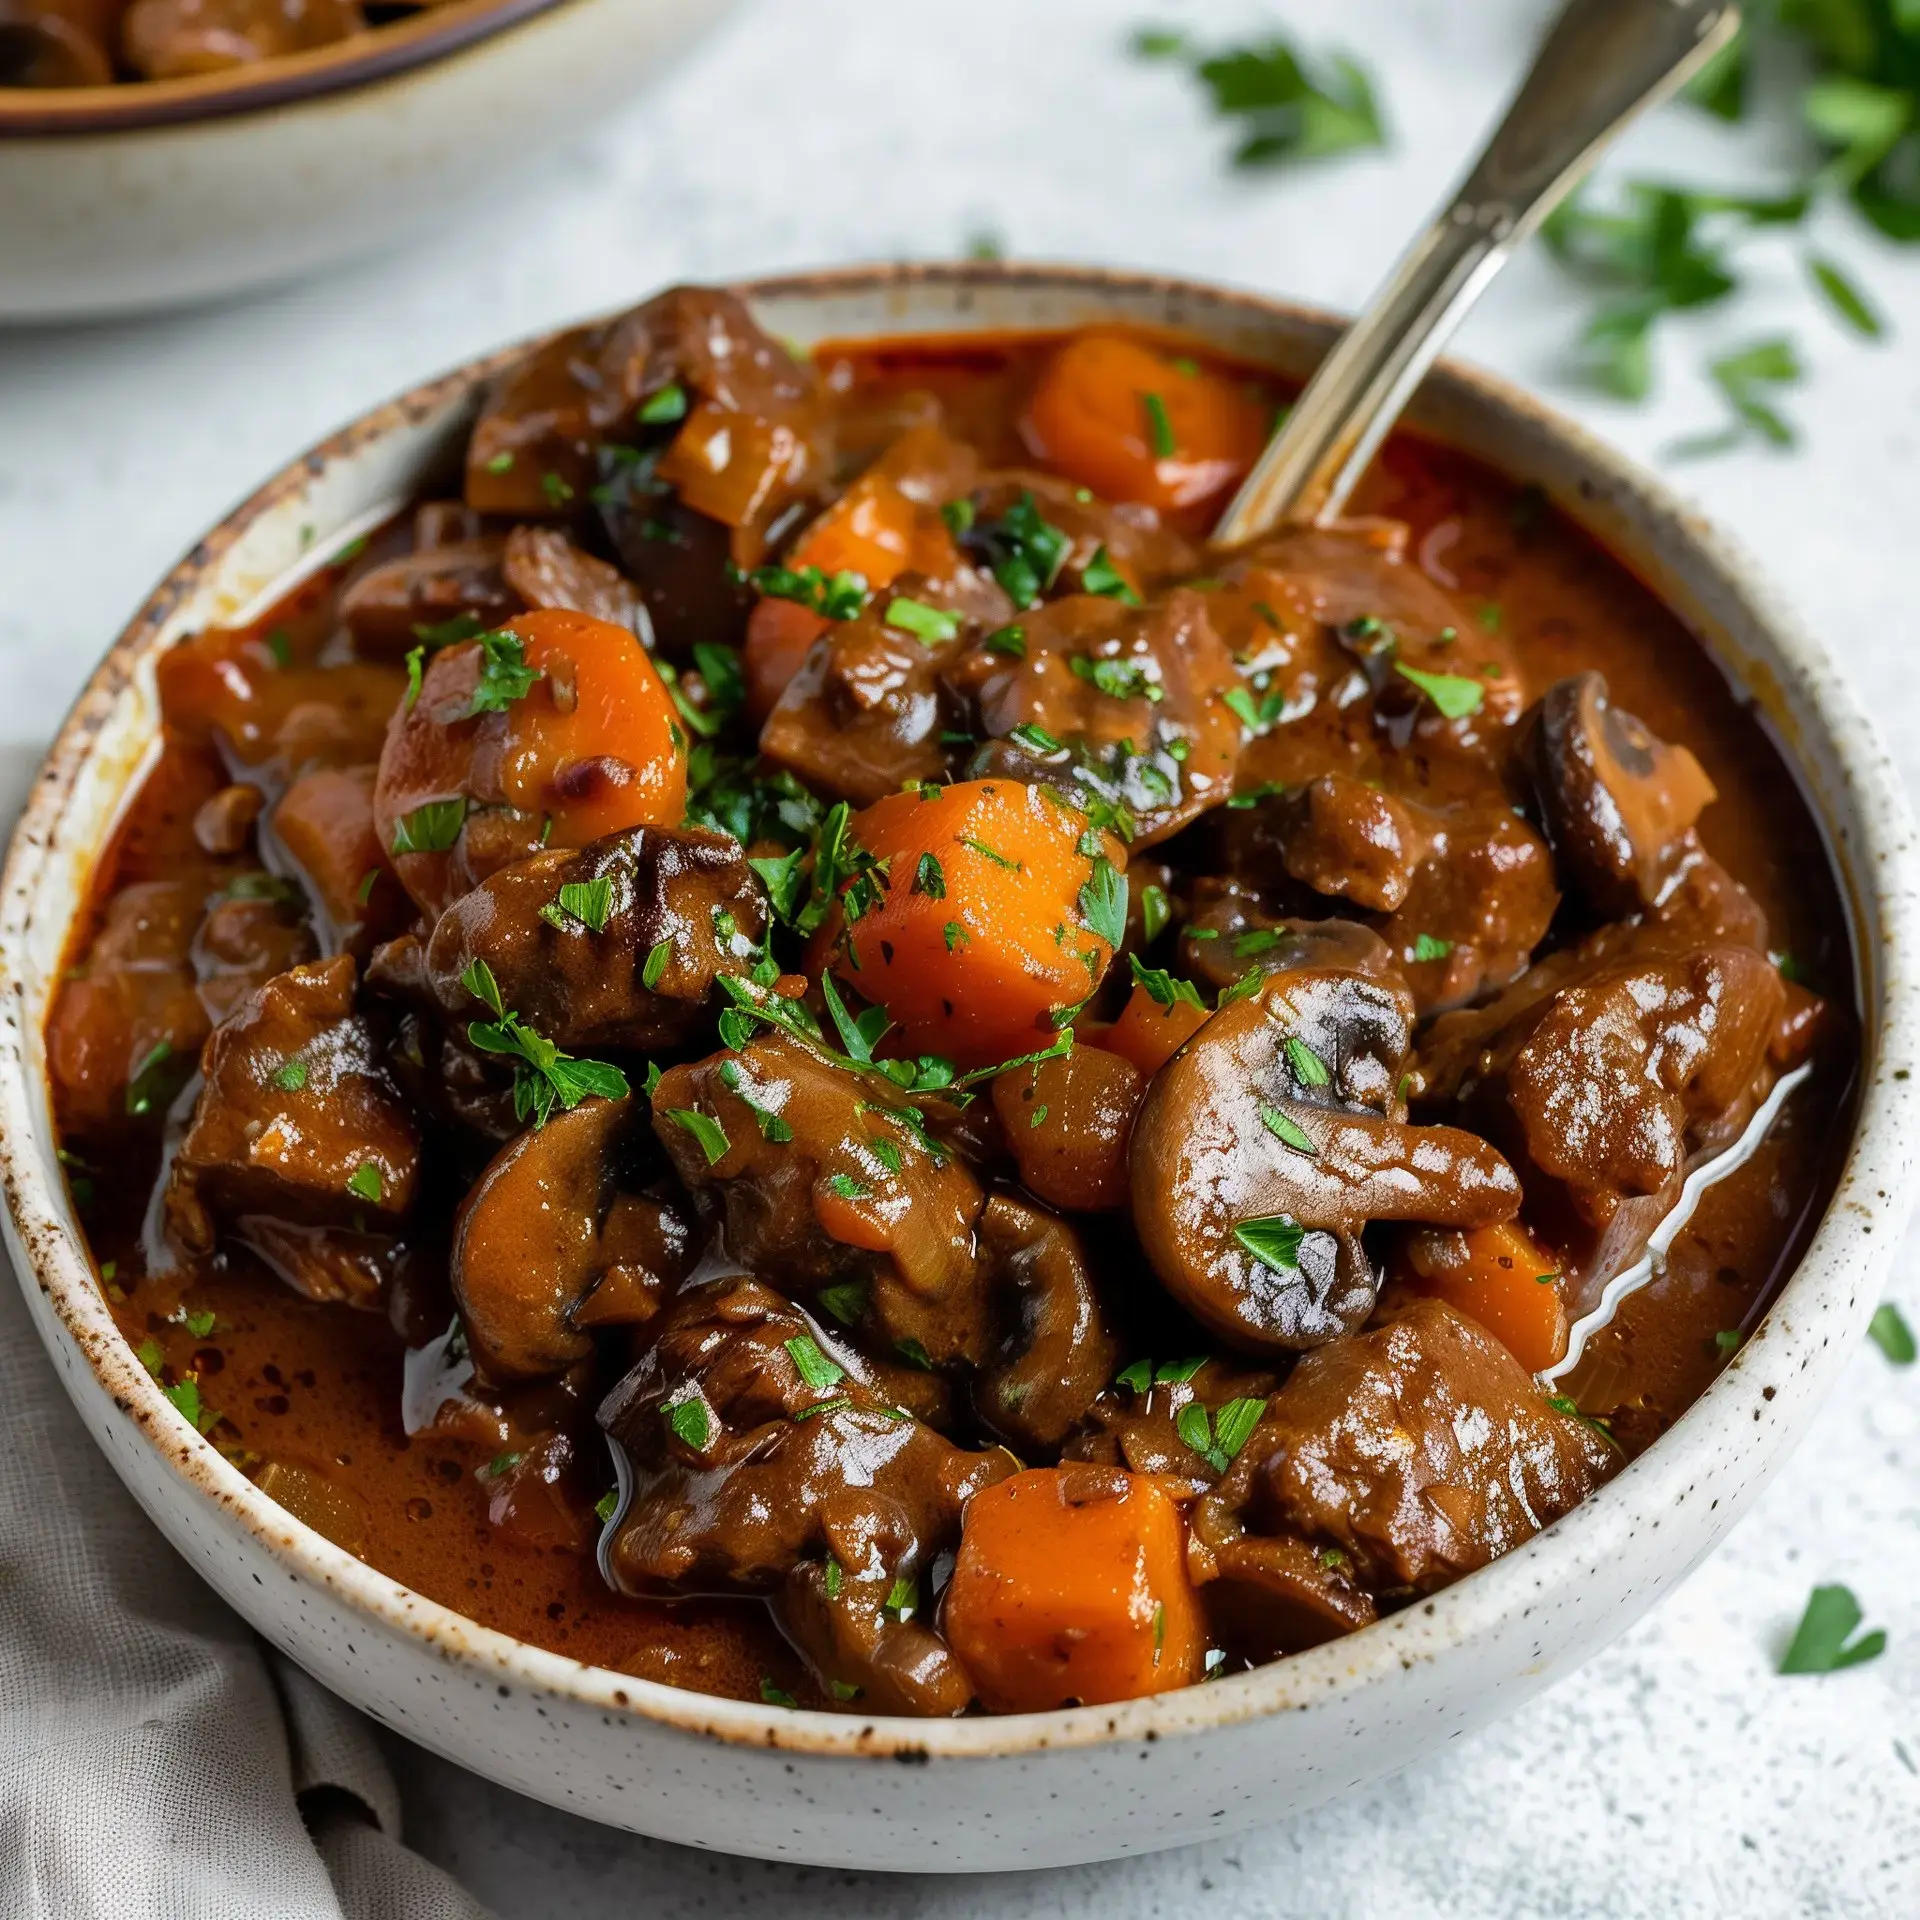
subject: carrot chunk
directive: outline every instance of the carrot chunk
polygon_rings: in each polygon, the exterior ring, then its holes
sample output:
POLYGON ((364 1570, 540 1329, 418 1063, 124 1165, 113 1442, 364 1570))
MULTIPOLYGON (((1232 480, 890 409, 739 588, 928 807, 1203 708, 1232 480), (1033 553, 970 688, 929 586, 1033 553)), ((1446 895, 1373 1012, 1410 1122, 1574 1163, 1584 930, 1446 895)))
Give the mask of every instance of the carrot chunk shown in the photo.
POLYGON ((1038 1712, 1077 1702, 1101 1704, 1179 1688, 1200 1678, 1207 1638, 1201 1610, 1186 1569, 1184 1526, 1177 1506, 1153 1479, 1105 1468, 1068 1465, 1022 1471, 973 1496, 966 1509, 956 1566, 944 1602, 944 1631, 989 1709, 1002 1712, 1038 1712))
POLYGON ((757 602, 748 619, 743 652, 743 665, 749 713, 757 721, 764 721, 804 663, 816 640, 833 624, 826 617, 789 598, 767 597, 757 602))
POLYGON ((1557 1260, 1517 1221, 1462 1231, 1422 1229, 1409 1236, 1404 1249, 1409 1282, 1417 1291, 1443 1301, 1499 1338, 1522 1366, 1535 1373, 1556 1364, 1567 1353, 1568 1327, 1557 1260))
POLYGON ((521 638, 526 662, 543 676, 509 705, 500 779, 507 798, 523 812, 552 815, 551 845, 575 846, 642 824, 677 825, 684 815, 687 789, 686 741, 668 691, 644 649, 627 628, 557 608, 516 616, 507 629, 521 638))
POLYGON ((1243 387, 1180 357, 1165 355, 1126 335, 1094 332, 1079 334, 1056 352, 1044 371, 1020 424, 1023 435, 1035 454, 1055 470, 1110 498, 1133 501, 1165 510, 1198 508, 1221 497, 1247 474, 1265 444, 1273 418, 1270 405, 1243 387))
POLYGON ((1195 1000, 1175 998, 1170 1001, 1157 1000, 1145 986, 1137 983, 1119 1016, 1108 1028, 1087 1031, 1088 1042, 1124 1057, 1150 1079, 1210 1017, 1209 1011, 1195 1000))
POLYGON ((1089 828, 1088 818, 1050 790, 996 778, 889 795, 853 818, 851 836, 884 869, 853 883, 843 898, 845 931, 835 944, 834 970, 841 980, 886 1009, 913 1051, 941 1054, 963 1066, 986 1065, 1049 1045, 1066 1015, 1099 985, 1125 925, 1125 852, 1113 836, 1089 828))

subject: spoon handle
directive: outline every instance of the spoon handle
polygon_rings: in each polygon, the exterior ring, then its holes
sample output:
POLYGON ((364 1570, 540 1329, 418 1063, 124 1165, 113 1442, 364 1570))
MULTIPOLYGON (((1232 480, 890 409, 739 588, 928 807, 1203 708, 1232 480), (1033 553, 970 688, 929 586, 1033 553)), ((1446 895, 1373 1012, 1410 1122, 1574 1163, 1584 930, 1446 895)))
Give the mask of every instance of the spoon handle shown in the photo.
POLYGON ((1238 546, 1283 522, 1323 523, 1338 515, 1357 481, 1450 335, 1517 247, 1592 167, 1606 147, 1644 109, 1671 94, 1738 30, 1740 10, 1733 0, 1570 0, 1553 27, 1506 115, 1457 192, 1401 262, 1391 279, 1328 354, 1214 532, 1215 545, 1238 546))

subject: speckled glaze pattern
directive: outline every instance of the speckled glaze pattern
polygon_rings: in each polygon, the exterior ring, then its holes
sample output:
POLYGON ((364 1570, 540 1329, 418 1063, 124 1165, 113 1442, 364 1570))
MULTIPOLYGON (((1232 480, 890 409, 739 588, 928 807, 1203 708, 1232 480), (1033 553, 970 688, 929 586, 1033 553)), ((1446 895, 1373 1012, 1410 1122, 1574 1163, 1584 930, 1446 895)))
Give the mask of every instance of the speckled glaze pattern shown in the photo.
MULTIPOLYGON (((47 759, 0 883, 0 1155, 8 1239, 41 1334, 92 1432, 147 1511, 220 1594, 317 1677, 399 1732, 524 1793, 629 1829, 740 1854, 872 1868, 981 1870, 1105 1859, 1230 1832, 1311 1806, 1388 1772, 1509 1709, 1604 1646, 1710 1551, 1800 1436, 1874 1309, 1915 1188, 1916 860, 1913 826, 1891 765, 1821 651, 1778 607, 1749 565, 1643 475, 1524 396, 1479 374, 1448 366, 1428 382, 1416 421, 1545 491, 1633 565, 1695 628, 1787 740, 1845 875, 1866 1025, 1860 1125, 1835 1198, 1797 1272, 1752 1338, 1672 1433, 1539 1539, 1426 1602, 1332 1645, 1243 1676, 1115 1708, 938 1723, 805 1713, 678 1692, 525 1646, 413 1594, 289 1518, 175 1413, 113 1328, 56 1168, 44 1080, 41 1022, 88 865, 155 740, 154 659, 179 636, 241 612, 392 506, 459 443, 495 359, 465 368, 365 416, 274 479, 187 556, 112 649, 47 759)), ((858 270, 764 281, 743 288, 772 330, 798 340, 1132 320, 1182 329, 1229 351, 1298 373, 1326 346, 1334 322, 1258 298, 1176 282, 1060 269, 975 266, 858 270)))
POLYGON ((119 315, 202 301, 288 280, 389 246, 437 213, 511 177, 599 120, 697 32, 717 20, 732 0, 500 0, 448 8, 352 42, 226 76, 83 91, 86 99, 0 89, 0 322, 43 322, 119 315))

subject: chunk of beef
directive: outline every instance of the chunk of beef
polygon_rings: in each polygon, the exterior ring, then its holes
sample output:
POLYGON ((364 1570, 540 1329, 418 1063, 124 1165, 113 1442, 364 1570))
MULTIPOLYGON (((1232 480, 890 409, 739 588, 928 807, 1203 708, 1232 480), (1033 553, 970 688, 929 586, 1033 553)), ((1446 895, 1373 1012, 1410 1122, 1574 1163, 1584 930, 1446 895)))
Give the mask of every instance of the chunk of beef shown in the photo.
POLYGON ((760 329, 737 296, 719 289, 673 288, 612 321, 556 336, 497 381, 469 443, 465 498, 478 510, 532 520, 564 518, 594 495, 621 562, 634 579, 669 652, 681 652, 694 640, 736 638, 747 602, 731 589, 692 590, 696 573, 720 584, 725 557, 750 568, 763 556, 767 530, 805 496, 821 467, 823 423, 817 372, 760 329), (683 564, 682 542, 697 540, 693 568, 683 564))
POLYGON ((206 1037, 211 1021, 199 995, 192 950, 205 892, 204 884, 188 879, 141 882, 119 889, 107 902, 102 923, 81 963, 56 1003, 46 1036, 50 1070, 59 1089, 62 1115, 77 1133, 97 1136, 123 1126, 134 1111, 162 1111, 206 1037), (147 1085, 135 1086, 145 1067, 147 1085))
POLYGON ((831 622, 785 688, 762 730, 759 747, 768 758, 854 805, 868 805, 909 782, 942 778, 952 770, 956 753, 942 737, 964 723, 964 707, 943 683, 943 668, 966 652, 969 635, 1002 628, 1011 615, 1011 603, 987 576, 963 567, 950 578, 936 581, 906 574, 850 620, 831 622), (950 637, 913 632, 888 620, 888 609, 902 599, 958 616, 958 626, 950 637))
POLYGON ((353 1277, 362 1263, 325 1260, 312 1270, 296 1256, 317 1228, 351 1234, 397 1227, 411 1206, 419 1175, 420 1141, 413 1117, 388 1074, 373 1030, 354 1006, 355 964, 345 956, 280 975, 252 993, 209 1037, 201 1058, 203 1086, 173 1164, 164 1202, 167 1230, 189 1256, 209 1255, 224 1235, 252 1248, 293 1283, 321 1298, 352 1298, 365 1305, 353 1277))
POLYGON ((608 1046, 645 1050, 676 1044, 692 1036, 710 1017, 717 974, 749 969, 766 926, 762 895, 738 842, 715 832, 644 827, 610 835, 576 852, 559 849, 533 855, 494 874, 442 913, 425 948, 426 983, 445 1012, 473 1016, 477 1003, 462 977, 477 960, 490 968, 504 1001, 543 1036, 569 1052, 608 1046))
POLYGON ((787 1033, 771 1033, 739 1051, 668 1071, 653 1098, 656 1130, 688 1187, 721 1197, 728 1251, 758 1275, 809 1295, 868 1351, 930 1370, 895 1387, 922 1405, 948 1374, 968 1383, 978 1419, 1027 1454, 1055 1450, 1110 1376, 1118 1351, 1075 1232, 1047 1211, 1010 1194, 987 1195, 958 1153, 884 1075, 841 1069, 787 1033))
POLYGON ((630 1493, 602 1545, 601 1567, 617 1592, 646 1595, 710 1592, 771 1594, 794 1640, 834 1691, 858 1688, 868 1709, 952 1714, 969 1704, 972 1685, 921 1614, 921 1587, 935 1556, 956 1544, 966 1498, 1016 1469, 1005 1452, 967 1453, 893 1404, 872 1369, 815 1323, 755 1280, 725 1279, 693 1285, 674 1301, 644 1357, 603 1403, 599 1421, 628 1461, 630 1493))
POLYGON ((1782 981, 1767 957, 1739 945, 1691 942, 1657 926, 1620 925, 1543 961, 1485 1008, 1443 1016, 1421 1046, 1418 1097, 1423 1110, 1449 1111, 1506 1146, 1518 1166, 1536 1224, 1561 1248, 1586 1291, 1639 1256, 1648 1232, 1672 1208, 1692 1160, 1732 1141, 1771 1084, 1776 1071, 1768 1056, 1787 1008, 1782 981))
POLYGON ((300 910, 297 888, 266 873, 241 875, 228 890, 210 899, 190 946, 197 991, 210 1022, 217 1024, 228 1017, 249 994, 272 978, 313 959, 317 951, 312 929, 300 910))
POLYGON ((1371 1619, 1377 1605, 1435 1591, 1526 1541, 1592 1492, 1619 1463, 1617 1451, 1587 1423, 1555 1409, 1499 1343, 1443 1303, 1423 1300, 1376 1330, 1334 1341, 1301 1359, 1219 1485, 1198 1502, 1194 1516, 1195 1561, 1213 1578, 1203 1590, 1214 1618, 1249 1656, 1261 1660, 1327 1639, 1371 1619))
POLYGON ((986 745, 971 771, 1062 785, 1081 799, 1125 808, 1135 822, 1134 844, 1149 846, 1230 797, 1243 728, 1227 697, 1245 691, 1240 673, 1210 623, 1202 595, 1178 588, 1145 609, 1100 596, 1080 595, 1048 603, 1020 617, 1017 654, 1004 639, 988 637, 955 661, 947 678, 973 701, 986 745))

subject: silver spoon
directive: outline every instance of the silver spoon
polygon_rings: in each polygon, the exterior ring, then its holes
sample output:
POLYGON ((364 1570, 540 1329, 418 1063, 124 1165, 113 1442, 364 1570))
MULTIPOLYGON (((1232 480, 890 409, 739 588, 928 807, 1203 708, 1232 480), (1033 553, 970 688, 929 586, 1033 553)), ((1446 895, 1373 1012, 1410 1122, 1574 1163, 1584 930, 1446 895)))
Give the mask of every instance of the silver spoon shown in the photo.
POLYGON ((1554 24, 1506 115, 1463 182, 1367 309, 1328 354, 1214 531, 1216 546, 1239 546, 1285 522, 1323 524, 1339 514, 1366 467, 1453 331, 1517 249, 1641 111, 1670 96, 1738 31, 1740 12, 1733 0, 1571 0, 1554 24))
MULTIPOLYGON (((1214 532, 1216 546, 1239 546, 1283 523, 1324 523, 1335 518, 1446 341, 1511 255, 1641 111, 1670 95, 1738 30, 1740 15, 1732 0, 1571 0, 1552 28, 1502 123, 1456 193, 1412 248, 1369 308, 1328 354, 1214 532)), ((1572 1324, 1566 1356, 1538 1377, 1549 1387, 1575 1370, 1592 1335, 1613 1319, 1622 1301, 1652 1278, 1704 1192, 1751 1159, 1789 1095, 1809 1076, 1805 1067, 1781 1077, 1733 1144, 1692 1168, 1676 1203, 1648 1236, 1638 1257, 1604 1280, 1593 1307, 1572 1324)))

